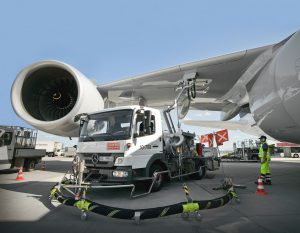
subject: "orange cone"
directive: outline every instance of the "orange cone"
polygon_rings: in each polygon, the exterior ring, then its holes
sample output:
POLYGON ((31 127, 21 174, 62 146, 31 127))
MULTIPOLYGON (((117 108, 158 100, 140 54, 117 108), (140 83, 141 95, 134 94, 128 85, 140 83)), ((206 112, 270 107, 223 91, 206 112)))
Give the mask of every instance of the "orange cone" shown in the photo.
POLYGON ((262 177, 260 176, 259 175, 258 182, 256 193, 258 195, 265 195, 268 193, 266 192, 265 192, 263 184, 262 177))
POLYGON ((24 168, 20 167, 18 173, 18 174, 16 178, 17 181, 21 181, 24 180, 23 175, 22 169, 24 168))
POLYGON ((42 170, 45 171, 46 169, 46 165, 44 160, 42 163, 42 170))

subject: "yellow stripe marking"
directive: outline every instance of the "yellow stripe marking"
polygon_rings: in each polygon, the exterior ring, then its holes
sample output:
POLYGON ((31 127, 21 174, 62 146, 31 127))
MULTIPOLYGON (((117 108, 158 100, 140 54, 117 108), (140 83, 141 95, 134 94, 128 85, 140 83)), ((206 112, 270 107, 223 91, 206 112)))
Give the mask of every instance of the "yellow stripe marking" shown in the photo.
POLYGON ((210 208, 211 204, 210 200, 206 205, 205 208, 206 209, 210 208))
POLYGON ((160 217, 162 217, 168 212, 169 208, 168 206, 167 208, 166 208, 161 212, 160 217))
POLYGON ((120 212, 120 210, 114 210, 110 212, 107 216, 109 217, 113 217, 116 213, 120 212))

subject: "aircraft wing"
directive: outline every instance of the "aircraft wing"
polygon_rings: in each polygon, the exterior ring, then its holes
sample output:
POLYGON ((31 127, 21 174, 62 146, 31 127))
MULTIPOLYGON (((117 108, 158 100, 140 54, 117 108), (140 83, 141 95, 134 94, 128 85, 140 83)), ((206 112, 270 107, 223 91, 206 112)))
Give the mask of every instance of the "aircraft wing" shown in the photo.
POLYGON ((232 130, 239 130, 244 133, 249 134, 253 136, 256 136, 257 138, 262 135, 266 135, 268 139, 275 141, 277 140, 264 132, 258 127, 254 124, 254 120, 249 116, 248 115, 245 119, 226 121, 217 121, 197 120, 182 120, 182 121, 185 125, 189 125, 202 127, 209 128, 225 129, 232 130))
POLYGON ((247 94, 245 87, 266 64, 273 57, 276 50, 284 44, 288 38, 277 44, 251 49, 217 57, 176 66, 137 76, 103 85, 98 86, 98 90, 111 106, 125 105, 130 104, 136 104, 140 98, 144 99, 148 106, 156 107, 172 105, 177 95, 175 91, 186 75, 197 73, 196 85, 197 97, 191 102, 191 109, 202 110, 222 111, 226 113, 222 120, 227 120, 232 118, 240 111, 242 107, 248 104, 247 94))
POLYGON ((182 123, 184 123, 186 125, 198 126, 202 127, 213 128, 223 129, 234 130, 241 130, 246 127, 248 126, 248 124, 247 122, 237 121, 216 121, 198 120, 183 120, 182 123))

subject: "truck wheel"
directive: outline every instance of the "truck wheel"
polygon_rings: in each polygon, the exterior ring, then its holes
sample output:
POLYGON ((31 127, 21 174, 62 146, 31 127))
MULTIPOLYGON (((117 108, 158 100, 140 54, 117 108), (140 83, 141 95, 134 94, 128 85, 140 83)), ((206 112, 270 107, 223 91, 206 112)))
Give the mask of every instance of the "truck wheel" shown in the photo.
POLYGON ((150 174, 149 172, 150 177, 156 177, 154 178, 155 180, 153 184, 151 192, 155 192, 159 191, 162 187, 164 180, 164 175, 162 174, 154 174, 157 172, 163 171, 162 167, 160 165, 156 164, 152 164, 150 168, 150 174))
POLYGON ((35 160, 31 159, 29 159, 25 161, 24 167, 24 171, 25 171, 29 172, 34 170, 35 168, 35 160))
POLYGON ((193 178, 194 179, 199 180, 203 178, 205 174, 206 170, 206 169, 203 165, 202 163, 199 163, 196 168, 197 171, 199 171, 192 176, 193 178))

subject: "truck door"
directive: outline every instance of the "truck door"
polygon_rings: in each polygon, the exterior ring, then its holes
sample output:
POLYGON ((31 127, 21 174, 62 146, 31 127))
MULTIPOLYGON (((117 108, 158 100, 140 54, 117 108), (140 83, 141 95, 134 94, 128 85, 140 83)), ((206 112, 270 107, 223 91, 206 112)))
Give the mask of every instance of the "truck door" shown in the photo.
POLYGON ((135 144, 137 148, 137 151, 133 154, 136 155, 142 155, 147 157, 151 157, 153 154, 162 153, 162 147, 161 136, 159 132, 157 132, 156 121, 155 116, 151 114, 151 111, 145 111, 144 113, 138 114, 137 113, 136 121, 135 134, 134 132, 135 138, 135 144))

